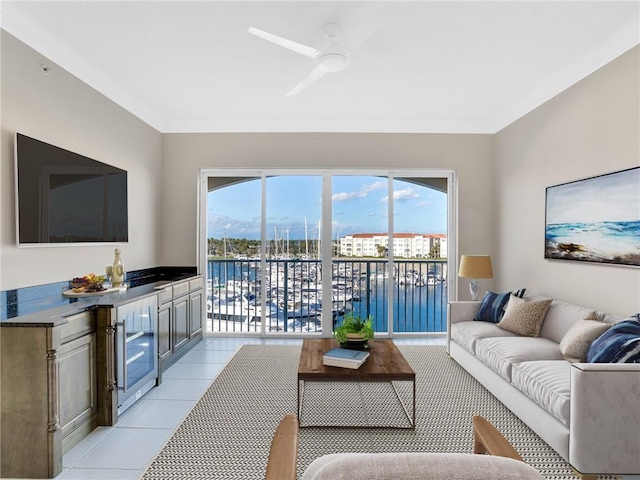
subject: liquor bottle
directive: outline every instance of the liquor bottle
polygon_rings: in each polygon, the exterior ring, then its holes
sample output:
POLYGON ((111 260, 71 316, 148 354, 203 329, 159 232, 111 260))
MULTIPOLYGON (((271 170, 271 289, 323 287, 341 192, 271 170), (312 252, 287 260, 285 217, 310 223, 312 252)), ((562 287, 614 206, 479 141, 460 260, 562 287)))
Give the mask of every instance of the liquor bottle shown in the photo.
POLYGON ((120 254, 121 253, 119 249, 115 249, 115 259, 113 264, 112 277, 112 287, 119 287, 123 286, 124 282, 124 277, 125 273, 124 266, 121 259, 120 254))

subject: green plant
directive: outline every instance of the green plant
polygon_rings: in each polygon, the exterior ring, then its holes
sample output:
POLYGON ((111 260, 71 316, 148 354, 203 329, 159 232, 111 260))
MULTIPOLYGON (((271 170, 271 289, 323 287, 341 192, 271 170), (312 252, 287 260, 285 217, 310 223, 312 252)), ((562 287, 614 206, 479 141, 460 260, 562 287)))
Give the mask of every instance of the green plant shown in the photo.
POLYGON ((373 315, 370 315, 365 319, 355 316, 351 311, 344 316, 340 325, 334 329, 334 336, 339 343, 345 343, 347 340, 347 334, 349 333, 362 334, 366 341, 373 339, 374 335, 373 322, 373 315))

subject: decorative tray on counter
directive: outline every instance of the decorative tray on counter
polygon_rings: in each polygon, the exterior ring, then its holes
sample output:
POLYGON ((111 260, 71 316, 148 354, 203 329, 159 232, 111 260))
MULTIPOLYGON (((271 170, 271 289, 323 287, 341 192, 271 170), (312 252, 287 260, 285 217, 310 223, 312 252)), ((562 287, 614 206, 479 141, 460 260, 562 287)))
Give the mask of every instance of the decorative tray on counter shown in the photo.
POLYGON ((106 294, 124 291, 126 290, 126 285, 121 287, 113 287, 98 291, 91 291, 75 292, 71 289, 63 292, 63 295, 67 297, 84 297, 104 295, 106 294))

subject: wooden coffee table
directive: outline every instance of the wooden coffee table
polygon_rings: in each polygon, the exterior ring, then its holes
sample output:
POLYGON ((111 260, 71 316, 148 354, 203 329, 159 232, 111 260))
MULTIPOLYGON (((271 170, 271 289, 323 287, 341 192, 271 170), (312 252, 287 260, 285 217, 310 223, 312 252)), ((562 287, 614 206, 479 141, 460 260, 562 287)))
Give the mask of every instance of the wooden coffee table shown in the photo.
POLYGON ((415 429, 416 392, 415 373, 392 340, 384 339, 370 341, 370 355, 362 366, 357 369, 352 369, 328 366, 323 365, 323 353, 339 345, 334 338, 323 338, 321 339, 304 339, 300 359, 297 377, 298 378, 297 407, 300 427, 309 427, 313 425, 303 425, 302 418, 302 405, 305 382, 390 382, 409 422, 410 426, 337 426, 341 428, 394 428, 415 429), (410 414, 394 386, 392 381, 407 381, 412 383, 412 413, 410 414))

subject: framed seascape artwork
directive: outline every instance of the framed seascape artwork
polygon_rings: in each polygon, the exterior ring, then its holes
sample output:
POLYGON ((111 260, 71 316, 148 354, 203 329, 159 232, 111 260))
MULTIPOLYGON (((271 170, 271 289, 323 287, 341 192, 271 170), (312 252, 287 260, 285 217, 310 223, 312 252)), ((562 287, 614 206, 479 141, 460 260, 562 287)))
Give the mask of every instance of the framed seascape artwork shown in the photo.
POLYGON ((634 168, 545 188, 546 190, 545 235, 545 258, 633 266, 640 266, 640 166, 634 168))

